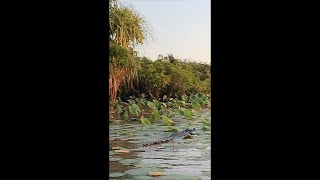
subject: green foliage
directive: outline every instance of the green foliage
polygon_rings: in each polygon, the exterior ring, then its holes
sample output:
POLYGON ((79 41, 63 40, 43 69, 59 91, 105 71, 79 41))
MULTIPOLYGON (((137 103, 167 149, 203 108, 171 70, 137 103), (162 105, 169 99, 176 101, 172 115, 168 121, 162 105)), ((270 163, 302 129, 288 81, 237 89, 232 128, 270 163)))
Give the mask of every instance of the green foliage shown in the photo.
POLYGON ((129 65, 128 60, 128 59, 130 56, 130 51, 126 48, 121 47, 120 45, 112 41, 109 41, 109 65, 111 65, 113 67, 127 67, 129 65))
POLYGON ((122 113, 123 111, 120 105, 117 105, 115 110, 119 113, 122 113))
POLYGON ((182 117, 184 114, 184 110, 183 109, 179 109, 178 112, 182 117))
MULTIPOLYGON (((144 110, 151 111, 151 116, 153 120, 161 120, 166 126, 171 126, 173 122, 170 118, 179 114, 187 119, 191 120, 197 111, 206 107, 210 107, 210 98, 206 95, 210 95, 211 89, 211 74, 210 65, 201 63, 185 61, 176 58, 171 54, 164 56, 160 54, 158 59, 153 61, 146 57, 139 57, 135 49, 136 45, 144 43, 148 37, 152 37, 152 30, 142 16, 131 7, 123 5, 116 0, 109 0, 109 86, 110 110, 116 112, 114 115, 118 115, 118 119, 123 120, 140 120, 143 125, 151 126, 150 120, 143 117, 144 110)), ((208 122, 204 120, 204 127, 210 127, 208 122)), ((174 131, 177 129, 168 129, 174 131)))
MULTIPOLYGON (((145 115, 144 111, 151 112, 151 116, 149 118, 153 120, 160 120, 167 126, 171 126, 174 122, 170 118, 175 117, 173 116, 179 115, 188 120, 193 120, 197 114, 200 109, 206 107, 210 102, 210 98, 206 97, 206 95, 199 93, 195 94, 192 94, 188 96, 186 95, 181 96, 181 100, 177 99, 178 98, 172 99, 168 99, 168 101, 164 102, 159 101, 154 99, 150 101, 145 98, 139 97, 141 98, 137 98, 131 95, 127 101, 127 102, 118 101, 114 102, 110 102, 110 104, 115 110, 119 116, 120 120, 140 120, 143 125, 149 125, 150 120, 143 117, 145 115)), ((209 119, 203 119, 203 117, 199 117, 202 119, 204 126, 208 128, 211 126, 209 119)))
POLYGON ((210 121, 209 123, 209 119, 204 119, 203 122, 204 125, 207 126, 211 126, 210 121))
POLYGON ((147 126, 151 126, 151 123, 149 119, 145 118, 141 118, 140 121, 141 119, 142 124, 147 126))
POLYGON ((128 119, 129 115, 128 116, 128 111, 127 110, 123 110, 120 114, 119 112, 120 118, 125 120, 128 119))
POLYGON ((138 72, 140 80, 140 82, 135 84, 134 88, 139 90, 139 93, 143 93, 147 94, 152 98, 157 100, 168 101, 172 96, 177 98, 189 94, 194 94, 199 93, 206 94, 210 94, 211 90, 211 86, 210 81, 211 76, 210 65, 201 63, 182 61, 173 57, 172 54, 164 57, 160 55, 158 60, 152 61, 148 58, 144 57, 140 58, 141 68, 138 72))
POLYGON ((156 119, 154 120, 160 119, 160 114, 158 110, 154 109, 153 108, 152 115, 153 119, 156 119))
POLYGON ((161 118, 163 123, 168 126, 171 126, 171 122, 172 123, 174 122, 167 117, 168 116, 162 115, 161 118))
POLYGON ((147 101, 147 106, 148 106, 154 110, 157 110, 158 109, 154 103, 150 101, 147 101))
POLYGON ((188 109, 184 109, 184 114, 185 118, 189 119, 190 121, 192 118, 193 113, 189 110, 188 109))
POLYGON ((168 117, 172 117, 176 115, 177 114, 173 111, 169 111, 168 116, 168 117))
POLYGON ((192 108, 196 109, 197 111, 200 110, 201 106, 200 103, 192 103, 192 108))
POLYGON ((137 110, 134 106, 129 106, 129 112, 134 115, 139 116, 139 112, 137 110))
POLYGON ((153 62, 149 59, 145 58, 141 58, 141 68, 139 72, 138 71, 141 80, 140 84, 143 88, 143 92, 145 92, 155 99, 159 99, 160 95, 164 88, 168 85, 170 81, 170 77, 167 76, 162 66, 162 62, 158 61, 157 62, 153 62))
POLYGON ((205 131, 211 131, 211 127, 207 126, 203 126, 202 130, 205 131))
POLYGON ((109 71, 109 97, 114 103, 121 88, 125 89, 126 92, 132 87, 134 81, 138 81, 138 71, 140 67, 140 62, 137 57, 137 53, 134 49, 136 45, 143 44, 146 40, 148 36, 152 37, 152 33, 148 24, 142 15, 129 6, 125 6, 120 3, 116 0, 110 0, 109 3, 109 71))
POLYGON ((170 127, 167 128, 169 129, 164 132, 173 132, 174 133, 178 132, 178 129, 170 127))

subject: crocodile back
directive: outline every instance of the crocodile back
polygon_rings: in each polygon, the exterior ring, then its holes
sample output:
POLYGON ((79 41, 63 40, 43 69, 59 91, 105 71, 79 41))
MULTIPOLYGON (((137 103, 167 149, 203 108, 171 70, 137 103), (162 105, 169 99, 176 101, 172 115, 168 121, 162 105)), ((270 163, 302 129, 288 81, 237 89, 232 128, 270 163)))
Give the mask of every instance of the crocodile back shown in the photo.
POLYGON ((168 136, 175 139, 178 138, 183 138, 188 135, 192 132, 195 131, 195 127, 194 129, 188 129, 188 128, 180 132, 173 134, 170 136, 168 136))
POLYGON ((163 138, 160 139, 152 142, 142 144, 141 147, 144 147, 156 144, 165 143, 171 141, 171 140, 182 139, 186 136, 190 135, 191 133, 195 131, 195 128, 191 129, 188 129, 188 128, 180 132, 170 135, 169 137, 163 138))

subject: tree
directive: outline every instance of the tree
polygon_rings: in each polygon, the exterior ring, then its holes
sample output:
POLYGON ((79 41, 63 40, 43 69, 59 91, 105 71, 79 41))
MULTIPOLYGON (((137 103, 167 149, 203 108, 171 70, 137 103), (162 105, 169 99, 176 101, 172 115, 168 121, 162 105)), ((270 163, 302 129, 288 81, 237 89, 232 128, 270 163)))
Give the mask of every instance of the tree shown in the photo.
POLYGON ((119 90, 121 85, 124 84, 128 87, 132 86, 133 81, 137 80, 138 74, 137 74, 140 67, 139 61, 137 57, 137 53, 133 48, 138 44, 143 44, 150 33, 148 24, 142 16, 132 8, 125 6, 121 5, 117 0, 109 0, 109 51, 111 52, 109 58, 109 96, 112 102, 116 101, 117 94, 119 90))
POLYGON ((149 59, 145 58, 141 59, 142 67, 140 71, 139 72, 139 76, 144 80, 140 82, 140 85, 146 93, 150 95, 151 98, 155 99, 159 99, 160 96, 163 91, 164 88, 168 85, 170 81, 170 77, 165 74, 165 64, 168 62, 162 61, 157 61, 153 62, 149 59))

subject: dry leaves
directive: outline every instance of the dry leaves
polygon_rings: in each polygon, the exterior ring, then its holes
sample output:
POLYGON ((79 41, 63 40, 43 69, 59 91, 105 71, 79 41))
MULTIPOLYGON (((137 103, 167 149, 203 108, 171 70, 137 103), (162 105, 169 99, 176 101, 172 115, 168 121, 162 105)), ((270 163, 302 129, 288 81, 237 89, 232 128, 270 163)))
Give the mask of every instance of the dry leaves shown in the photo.
POLYGON ((148 174, 151 176, 162 176, 166 174, 163 172, 149 172, 148 174))
POLYGON ((120 149, 122 150, 115 150, 116 153, 130 153, 130 150, 124 149, 120 149))

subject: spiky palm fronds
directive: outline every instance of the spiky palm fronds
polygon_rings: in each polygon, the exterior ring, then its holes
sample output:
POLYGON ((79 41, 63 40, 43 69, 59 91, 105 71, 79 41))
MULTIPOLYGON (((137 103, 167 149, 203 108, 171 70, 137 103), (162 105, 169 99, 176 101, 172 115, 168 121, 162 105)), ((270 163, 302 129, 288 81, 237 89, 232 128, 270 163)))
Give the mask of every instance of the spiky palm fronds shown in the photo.
POLYGON ((127 55, 125 58, 122 56, 117 56, 109 57, 109 63, 110 67, 109 82, 109 94, 112 101, 115 100, 116 96, 121 84, 125 84, 126 88, 131 87, 133 82, 138 80, 138 71, 140 67, 140 63, 133 49, 136 45, 145 43, 148 36, 152 37, 152 32, 150 27, 147 23, 143 16, 136 11, 132 8, 122 5, 115 0, 109 0, 109 4, 110 8, 109 13, 109 41, 117 44, 123 48, 127 49, 127 55), (117 63, 110 63, 111 62, 123 61, 124 59, 127 62, 120 65, 117 63))

